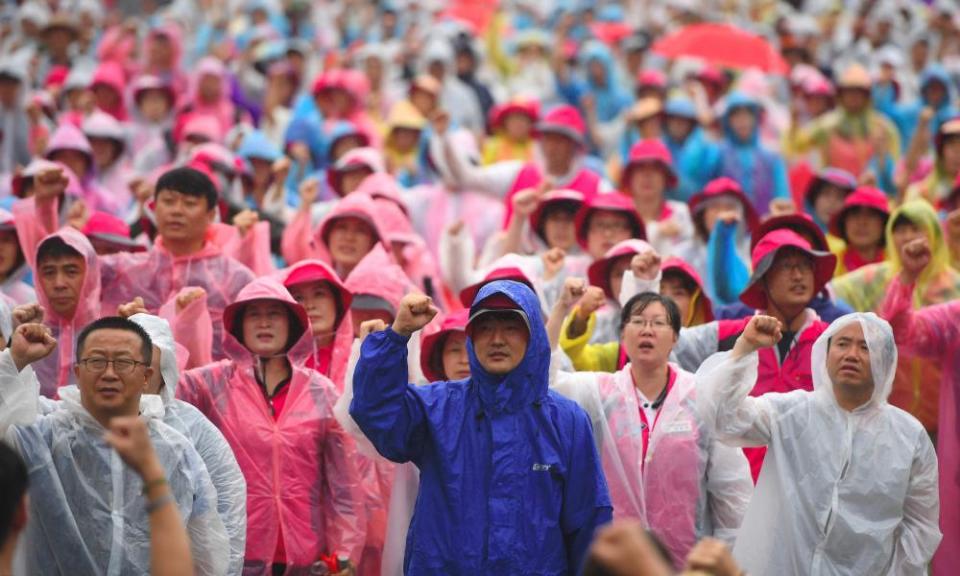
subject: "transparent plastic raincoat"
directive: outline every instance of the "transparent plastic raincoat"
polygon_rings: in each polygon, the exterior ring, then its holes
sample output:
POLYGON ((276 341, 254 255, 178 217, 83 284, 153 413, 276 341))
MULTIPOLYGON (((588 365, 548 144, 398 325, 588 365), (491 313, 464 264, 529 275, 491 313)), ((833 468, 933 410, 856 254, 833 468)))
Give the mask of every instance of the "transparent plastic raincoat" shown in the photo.
POLYGON ((148 333, 154 346, 160 350, 160 365, 153 368, 161 372, 164 384, 159 395, 163 405, 163 421, 186 437, 193 445, 206 467, 217 495, 217 510, 225 527, 230 543, 230 560, 228 574, 234 575, 242 573, 246 536, 246 482, 232 450, 221 432, 195 407, 174 397, 182 363, 186 362, 185 353, 178 354, 178 346, 174 341, 172 332, 166 320, 155 316, 139 313, 128 318, 139 325, 148 333))
POLYGON ((679 570, 698 539, 707 536, 719 538, 732 546, 753 490, 749 465, 741 450, 727 446, 714 439, 696 410, 695 376, 673 364, 669 365, 670 379, 666 396, 655 420, 649 428, 640 416, 641 410, 629 363, 617 373, 568 372, 558 371, 550 384, 553 390, 577 402, 590 415, 617 519, 639 519, 658 536, 669 551, 679 570))
POLYGON ((729 353, 713 355, 697 372, 698 407, 720 440, 739 446, 768 446, 767 456, 733 552, 741 567, 752 574, 800 575, 868 574, 923 575, 941 539, 938 523, 937 461, 932 444, 921 424, 909 414, 887 403, 895 373, 897 351, 891 327, 873 314, 851 314, 836 320, 817 340, 812 350, 813 391, 796 390, 788 393, 769 393, 759 397, 748 396, 757 375, 758 359, 756 352, 734 360, 729 353), (860 322, 867 341, 875 387, 870 401, 849 413, 837 404, 826 363, 829 339, 852 322, 860 322))
POLYGON ((244 288, 233 305, 224 312, 224 349, 229 359, 183 373, 177 392, 178 397, 194 405, 218 427, 231 446, 247 482, 247 531, 245 574, 268 574, 282 534, 288 572, 309 567, 322 554, 347 554, 355 563, 359 560, 364 540, 365 524, 357 471, 352 460, 353 444, 333 417, 333 408, 337 395, 332 383, 315 371, 304 368, 303 363, 314 349, 306 313, 279 282, 271 278, 260 278, 244 288), (292 374, 284 407, 275 419, 256 376, 259 361, 232 334, 237 313, 245 304, 262 299, 281 301, 294 311, 304 329, 287 355, 291 362, 292 374))
MULTIPOLYGON (((142 575, 150 572, 150 531, 141 479, 102 438, 106 431, 81 405, 79 389, 71 385, 60 390, 62 403, 45 403, 41 412, 38 377, 29 366, 19 373, 8 350, 0 353, 0 432, 26 461, 30 479, 30 518, 22 548, 28 574, 79 574, 142 575)), ((189 535, 194 566, 199 575, 226 575, 230 549, 226 532, 216 507, 216 494, 205 465, 194 448, 183 435, 161 421, 163 409, 158 397, 142 396, 140 413, 147 421, 150 437, 189 535)))

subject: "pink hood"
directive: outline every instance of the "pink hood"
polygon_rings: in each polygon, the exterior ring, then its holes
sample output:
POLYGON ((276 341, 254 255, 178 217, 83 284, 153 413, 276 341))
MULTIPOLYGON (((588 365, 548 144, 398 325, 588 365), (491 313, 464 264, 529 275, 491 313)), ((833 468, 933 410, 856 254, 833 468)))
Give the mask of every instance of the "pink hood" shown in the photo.
POLYGON ((359 167, 366 167, 375 174, 386 172, 385 162, 382 153, 375 148, 367 146, 353 149, 345 153, 326 174, 328 184, 331 190, 335 191, 338 196, 344 196, 340 189, 340 175, 345 171, 359 167))
POLYGON ((127 120, 127 112, 124 103, 124 99, 126 83, 126 74, 122 67, 119 63, 111 61, 106 61, 99 66, 94 74, 90 87, 93 88, 98 85, 103 85, 108 87, 118 94, 117 105, 110 109, 103 109, 103 111, 109 114, 121 122, 127 120))
POLYGON ((49 159, 52 154, 58 151, 65 150, 74 150, 82 152, 87 156, 91 166, 93 162, 92 149, 88 139, 78 127, 68 123, 62 123, 56 130, 51 137, 47 146, 44 157, 49 159))
POLYGON ((365 194, 352 194, 339 201, 333 209, 321 222, 314 234, 312 245, 317 254, 319 259, 332 264, 332 257, 329 252, 327 240, 331 225, 335 220, 347 217, 356 217, 368 223, 373 229, 384 250, 389 253, 390 248, 386 231, 382 229, 378 221, 376 204, 372 198, 365 194))
POLYGON ((373 174, 364 179, 355 192, 367 195, 375 199, 385 199, 392 202, 401 208, 404 213, 409 213, 406 204, 402 197, 400 187, 394 177, 385 171, 380 171, 373 174))
MULTIPOLYGON (((255 280, 242 289, 234 302, 225 308, 223 314, 224 331, 222 335, 224 352, 230 359, 240 364, 249 365, 254 362, 254 357, 244 345, 232 335, 240 313, 247 304, 259 300, 276 300, 288 307, 300 322, 299 333, 295 343, 286 354, 292 363, 300 365, 313 354, 314 348, 307 315, 303 307, 293 299, 288 290, 276 279, 269 277, 263 277, 255 280)), ((291 330, 299 329, 291 325, 291 330)))
MULTIPOLYGON (((48 240, 54 237, 62 239, 66 244, 80 253, 85 260, 86 270, 76 310, 72 319, 63 318, 57 315, 50 306, 48 298, 38 281, 36 293, 39 303, 45 311, 44 323, 49 327, 58 341, 57 352, 34 366, 41 384, 41 394, 51 398, 57 398, 57 389, 70 383, 71 370, 74 360, 76 336, 83 327, 101 316, 101 276, 99 263, 95 250, 87 238, 79 231, 71 227, 66 227, 46 237, 37 245, 38 249, 48 240)), ((29 259, 35 263, 36 254, 32 254, 29 259)))
POLYGON ((391 304, 395 310, 399 309, 400 302, 404 295, 410 291, 411 285, 404 271, 392 261, 387 252, 380 246, 375 246, 371 252, 362 260, 346 279, 345 285, 352 294, 367 294, 381 298, 391 304))

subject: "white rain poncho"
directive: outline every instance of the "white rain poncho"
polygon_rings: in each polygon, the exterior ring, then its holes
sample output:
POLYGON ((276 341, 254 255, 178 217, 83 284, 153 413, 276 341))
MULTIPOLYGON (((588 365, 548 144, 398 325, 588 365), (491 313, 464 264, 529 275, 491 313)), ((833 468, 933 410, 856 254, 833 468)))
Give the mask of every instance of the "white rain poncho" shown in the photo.
POLYGON ((230 446, 220 431, 195 407, 174 397, 174 393, 179 377, 177 347, 168 322, 160 317, 140 313, 132 315, 129 319, 144 328, 161 354, 159 367, 165 384, 160 393, 164 408, 163 421, 185 436, 191 442, 205 464, 217 496, 217 510, 225 527, 230 543, 229 575, 240 574, 243 567, 246 537, 246 482, 230 446))
MULTIPOLYGON (((39 416, 39 384, 30 366, 18 373, 9 351, 0 352, 0 434, 21 454, 28 468, 30 487, 29 523, 19 553, 25 561, 26 574, 77 574, 142 575, 150 572, 150 531, 141 479, 102 438, 106 430, 81 406, 79 389, 71 385, 60 389, 61 402, 48 404, 39 416)), ((216 495, 205 466, 188 439, 159 419, 163 409, 158 397, 143 396, 140 414, 147 420, 150 436, 187 530, 197 575, 223 575, 228 571, 229 545, 223 523, 216 511, 216 495)))
POLYGON ((694 375, 670 364, 671 377, 665 399, 648 434, 634 386, 630 363, 617 373, 556 371, 558 354, 553 355, 551 389, 577 402, 590 416, 614 508, 614 519, 639 519, 661 539, 679 568, 697 541, 706 536, 713 536, 733 545, 753 489, 749 466, 741 450, 727 446, 715 440, 697 413, 694 375), (645 439, 648 446, 643 457, 645 439))
POLYGON ((715 425, 717 437, 736 446, 768 446, 766 458, 734 549, 734 557, 751 574, 802 575, 923 575, 941 537, 938 527, 939 506, 936 456, 931 442, 920 422, 887 402, 897 363, 897 351, 890 326, 873 314, 850 314, 835 321, 817 340, 812 351, 813 392, 798 390, 783 394, 769 393, 759 397, 748 396, 757 376, 757 352, 734 360, 729 352, 712 356, 697 373, 698 401, 705 420, 715 425), (826 366, 828 341, 834 334, 854 322, 860 322, 867 342, 876 389, 868 403, 848 413, 837 404, 826 366))

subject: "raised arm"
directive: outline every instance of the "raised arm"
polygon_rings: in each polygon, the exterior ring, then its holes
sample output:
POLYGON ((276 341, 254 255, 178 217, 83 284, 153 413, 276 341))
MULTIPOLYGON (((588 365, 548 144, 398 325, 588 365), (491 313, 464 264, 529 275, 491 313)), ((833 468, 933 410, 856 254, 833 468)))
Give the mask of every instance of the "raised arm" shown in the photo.
POLYGON ((758 315, 752 318, 730 353, 716 354, 703 364, 696 374, 697 384, 697 407, 701 417, 716 437, 727 444, 737 446, 759 446, 769 444, 772 432, 772 408, 764 398, 756 398, 748 396, 756 383, 759 360, 757 350, 774 346, 781 338, 781 329, 778 321, 770 317, 758 315))
POLYGON ((421 294, 408 294, 402 300, 393 326, 389 329, 374 333, 366 338, 361 347, 361 354, 353 377, 354 397, 350 405, 350 414, 381 455, 395 462, 416 461, 419 457, 428 433, 425 410, 414 386, 408 383, 407 343, 412 334, 428 324, 437 313, 430 298, 421 294))
POLYGON ((35 323, 19 325, 14 332, 10 348, 0 353, 0 435, 5 434, 10 427, 17 425, 28 425, 36 421, 39 414, 39 382, 29 365, 48 356, 56 347, 57 343, 44 325, 35 323))

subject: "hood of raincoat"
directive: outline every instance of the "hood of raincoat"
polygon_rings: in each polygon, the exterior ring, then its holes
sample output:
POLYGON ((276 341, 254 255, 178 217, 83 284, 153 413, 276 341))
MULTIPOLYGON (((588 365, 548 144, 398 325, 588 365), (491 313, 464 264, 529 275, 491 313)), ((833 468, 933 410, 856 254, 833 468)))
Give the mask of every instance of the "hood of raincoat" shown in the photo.
POLYGON ((375 296, 384 300, 392 306, 394 311, 399 310, 400 302, 403 297, 412 287, 409 280, 403 270, 393 262, 388 253, 382 246, 377 245, 354 269, 347 278, 344 285, 354 296, 362 294, 375 296))
POLYGON ((488 373, 480 363, 473 346, 472 338, 468 338, 467 345, 472 382, 476 383, 480 400, 486 409, 495 412, 509 412, 518 410, 545 397, 548 391, 550 347, 544 326, 538 296, 527 286, 518 282, 507 280, 499 280, 490 283, 481 288, 473 302, 471 315, 479 303, 492 296, 506 297, 518 306, 526 315, 529 328, 529 340, 522 360, 516 368, 506 375, 496 376, 488 373))
POLYGON ((357 193, 366 195, 374 199, 380 199, 387 200, 395 204, 406 214, 408 209, 404 200, 401 194, 401 189, 395 178, 385 171, 383 172, 376 172, 363 180, 356 190, 357 193))
POLYGON ((201 79, 205 76, 214 76, 220 81, 221 85, 220 101, 216 103, 206 104, 206 106, 215 106, 221 103, 229 102, 231 92, 231 88, 227 70, 222 61, 212 56, 202 58, 197 64, 190 79, 189 97, 189 101, 197 106, 205 106, 199 99, 199 87, 201 79))
POLYGON ((233 361, 243 364, 250 364, 256 361, 248 349, 232 335, 238 318, 245 305, 258 300, 274 300, 280 302, 291 310, 300 323, 300 327, 290 326, 291 330, 300 329, 300 334, 293 339, 294 343, 285 354, 293 364, 301 364, 312 355, 314 350, 313 339, 309 328, 310 324, 305 309, 293 299, 288 290, 277 280, 271 277, 260 277, 244 287, 239 293, 235 301, 223 310, 223 348, 226 355, 233 361))
POLYGON ((957 93, 952 79, 948 71, 942 65, 936 64, 931 64, 921 74, 919 83, 920 89, 919 97, 924 106, 930 106, 923 92, 928 85, 933 82, 940 82, 946 90, 946 96, 943 102, 937 107, 937 111, 943 109, 952 108, 957 97, 957 93))
POLYGON ((93 165, 93 157, 91 145, 81 129, 70 123, 61 123, 51 137, 44 155, 45 158, 50 159, 55 152, 63 150, 75 150, 87 155, 88 164, 92 171, 93 165))
POLYGON ((164 384, 159 394, 164 404, 168 404, 174 401, 176 388, 180 377, 180 369, 178 351, 178 344, 174 341, 173 333, 167 320, 149 314, 139 313, 128 317, 131 321, 142 327, 150 337, 152 344, 160 350, 160 366, 151 366, 155 370, 160 370, 164 384))
POLYGON ((336 160, 332 156, 333 151, 337 143, 341 140, 348 137, 355 136, 362 140, 361 146, 369 146, 371 141, 369 136, 354 123, 347 120, 337 120, 332 125, 327 128, 323 141, 323 157, 327 163, 332 163, 336 160))
MULTIPOLYGON (((55 237, 60 239, 66 244, 78 252, 84 259, 86 266, 85 276, 78 299, 77 307, 72 320, 58 317, 50 306, 48 297, 38 282, 36 293, 40 304, 46 312, 48 318, 63 323, 71 323, 76 326, 83 326, 100 317, 101 283, 101 277, 99 263, 95 250, 86 236, 74 228, 70 227, 65 227, 60 230, 45 237, 37 246, 38 252, 45 242, 55 237)), ((34 264, 33 268, 36 269, 36 254, 33 255, 34 264)))
POLYGON ((597 112, 602 116, 601 120, 605 121, 615 116, 632 101, 632 94, 623 88, 624 84, 619 77, 614 58, 609 48, 599 41, 588 41, 580 49, 580 60, 583 66, 588 90, 595 100, 597 112), (589 63, 594 61, 599 62, 603 67, 606 80, 606 85, 596 84, 586 69, 589 63))
POLYGON ((124 148, 126 145, 126 135, 123 125, 113 116, 100 110, 96 110, 84 120, 81 127, 84 135, 88 138, 103 138, 112 140, 118 143, 124 148))
POLYGON ((661 269, 663 274, 670 272, 681 274, 691 280, 696 285, 696 291, 692 296, 690 309, 686 318, 682 319, 684 326, 692 326, 712 321, 714 317, 712 302, 704 290, 704 284, 699 274, 687 261, 677 257, 668 257, 663 262, 661 269))
POLYGON ((758 100, 741 92, 734 92, 727 96, 721 123, 724 135, 730 141, 742 146, 755 146, 759 145, 760 126, 762 118, 763 110, 762 106, 758 100), (756 119, 755 125, 749 140, 745 141, 740 140, 734 133, 730 126, 729 120, 732 112, 739 108, 748 108, 753 112, 756 119))
POLYGON ((126 75, 121 65, 115 62, 108 61, 102 63, 95 71, 90 87, 93 88, 98 85, 103 85, 113 90, 118 96, 117 103, 114 108, 107 110, 102 110, 120 121, 126 119, 126 111, 124 101, 126 82, 126 75))
POLYGON ((347 151, 333 166, 326 171, 327 184, 338 196, 343 197, 340 185, 341 176, 346 172, 363 167, 367 168, 375 174, 386 172, 385 161, 381 152, 376 148, 365 146, 347 151))
POLYGON ((143 53, 146 65, 146 58, 150 51, 150 47, 152 43, 156 42, 158 37, 162 36, 168 39, 171 46, 172 58, 171 56, 172 63, 171 70, 149 70, 150 73, 156 74, 173 71, 179 69, 183 49, 183 45, 181 28, 173 22, 170 22, 152 29, 148 34, 144 42, 144 48, 143 53))
POLYGON ((378 242, 389 252, 389 245, 386 233, 381 227, 377 217, 377 209, 374 201, 368 194, 351 194, 337 202, 335 206, 319 225, 314 235, 313 242, 322 260, 332 263, 332 257, 329 251, 327 242, 331 226, 335 220, 350 217, 358 218, 370 225, 377 237, 378 242))
POLYGON ((929 203, 923 200, 912 200, 903 204, 892 213, 887 221, 886 228, 886 245, 885 252, 896 274, 903 268, 899 253, 896 249, 893 239, 893 232, 894 224, 900 216, 904 216, 924 231, 928 239, 931 251, 931 260, 918 279, 918 285, 925 286, 928 281, 938 276, 950 266, 950 255, 936 211, 929 203))
POLYGON ((898 352, 891 326, 884 320, 872 313, 853 313, 838 318, 818 337, 813 346, 811 354, 811 361, 813 385, 816 392, 826 392, 835 401, 833 384, 828 374, 827 365, 828 345, 831 338, 842 329, 856 322, 860 323, 869 349, 870 366, 874 382, 874 389, 869 405, 880 406, 886 403, 891 392, 896 371, 898 356, 898 352))
POLYGON ((237 152, 238 155, 248 160, 255 159, 261 159, 272 163, 277 160, 283 155, 281 151, 262 131, 256 130, 248 133, 244 138, 237 152))

